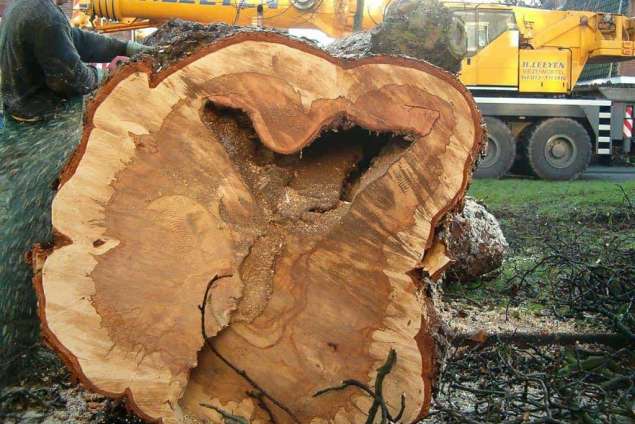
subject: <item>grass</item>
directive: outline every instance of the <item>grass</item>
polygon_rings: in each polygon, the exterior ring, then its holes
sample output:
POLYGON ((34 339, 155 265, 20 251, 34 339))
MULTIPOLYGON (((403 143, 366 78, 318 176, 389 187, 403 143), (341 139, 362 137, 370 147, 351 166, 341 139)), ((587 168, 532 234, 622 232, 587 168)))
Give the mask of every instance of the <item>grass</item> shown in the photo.
POLYGON ((589 242, 594 243, 610 235, 626 237, 625 241, 635 248, 635 180, 618 184, 610 181, 589 181, 555 182, 535 180, 506 179, 502 180, 475 180, 468 193, 487 206, 488 210, 498 218, 505 234, 514 250, 522 249, 525 256, 531 256, 531 246, 540 250, 545 227, 578 232, 581 238, 589 238, 589 242))
POLYGON ((596 261, 611 259, 611 250, 632 251, 635 247, 635 180, 618 184, 607 181, 554 182, 534 180, 505 179, 501 180, 475 180, 468 193, 486 205, 489 211, 497 217, 510 246, 509 254, 500 270, 495 274, 462 286, 453 285, 446 288, 446 293, 453 298, 466 297, 485 305, 500 306, 510 303, 523 306, 530 314, 553 307, 553 294, 546 290, 547 286, 552 287, 552 281, 562 279, 558 267, 550 268, 539 267, 522 281, 522 291, 517 286, 520 280, 514 277, 530 269, 549 252, 553 252, 555 247, 576 244, 585 263, 592 264, 596 261))
POLYGON ((618 207, 625 203, 625 192, 632 202, 635 202, 635 180, 618 184, 614 182, 602 181, 583 181, 559 182, 519 179, 505 179, 503 180, 475 180, 469 191, 470 195, 482 201, 493 211, 509 211, 529 209, 546 217, 563 215, 577 210, 618 207), (619 187, 623 187, 624 193, 619 187))

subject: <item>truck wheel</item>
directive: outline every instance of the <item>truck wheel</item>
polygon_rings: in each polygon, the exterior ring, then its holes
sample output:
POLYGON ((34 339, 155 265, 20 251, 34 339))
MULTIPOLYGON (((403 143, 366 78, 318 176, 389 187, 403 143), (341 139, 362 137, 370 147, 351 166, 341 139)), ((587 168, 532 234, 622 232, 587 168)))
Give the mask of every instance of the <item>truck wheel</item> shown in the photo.
POLYGON ((575 120, 564 118, 552 118, 544 121, 535 126, 529 136, 526 153, 532 172, 540 178, 548 180, 571 180, 577 178, 589 165, 592 154, 592 145, 589 135, 583 126, 575 120))
POLYGON ((513 135, 510 130, 504 122, 496 118, 486 117, 485 120, 487 127, 487 143, 485 156, 479 161, 477 169, 474 174, 476 178, 500 178, 508 172, 513 164, 516 152, 516 147, 513 135))
POLYGON ((533 175, 527 156, 527 148, 529 141, 529 137, 537 124, 533 123, 524 128, 516 137, 517 154, 513 165, 510 172, 514 174, 525 176, 529 176, 533 175))

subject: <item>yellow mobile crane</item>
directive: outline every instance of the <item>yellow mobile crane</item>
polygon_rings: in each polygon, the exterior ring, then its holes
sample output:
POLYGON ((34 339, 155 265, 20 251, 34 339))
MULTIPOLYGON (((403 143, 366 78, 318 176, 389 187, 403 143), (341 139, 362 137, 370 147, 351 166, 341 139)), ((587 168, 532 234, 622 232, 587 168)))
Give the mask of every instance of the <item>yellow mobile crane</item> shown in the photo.
MULTIPOLYGON (((478 176, 498 177, 508 172, 516 159, 529 166, 536 175, 546 179, 573 179, 585 170, 594 154, 608 158, 616 154, 620 146, 628 154, 631 140, 624 140, 623 129, 625 109, 635 98, 610 99, 601 95, 580 97, 572 92, 586 64, 621 61, 634 58, 635 20, 624 16, 586 11, 563 11, 511 6, 502 4, 446 1, 446 5, 462 23, 467 36, 467 55, 461 65, 460 79, 473 93, 487 122, 489 135, 487 154, 478 167, 478 176)), ((173 18, 246 25, 260 25, 282 28, 316 28, 336 38, 357 29, 371 28, 381 22, 392 0, 90 0, 84 7, 86 14, 97 18, 91 19, 96 30, 106 31, 148 26, 173 18)))

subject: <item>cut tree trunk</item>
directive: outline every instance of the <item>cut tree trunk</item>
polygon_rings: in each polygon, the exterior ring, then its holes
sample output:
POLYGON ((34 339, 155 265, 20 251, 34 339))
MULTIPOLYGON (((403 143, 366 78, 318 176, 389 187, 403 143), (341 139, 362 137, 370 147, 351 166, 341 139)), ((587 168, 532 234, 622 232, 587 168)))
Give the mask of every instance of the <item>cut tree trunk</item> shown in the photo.
POLYGON ((425 60, 448 71, 455 73, 459 71, 461 63, 467 53, 467 35, 463 23, 453 15, 451 11, 438 0, 396 0, 391 2, 387 8, 383 22, 371 30, 354 33, 329 45, 328 50, 334 55, 352 58, 375 54, 402 55, 425 60))
MULTIPOLYGON (((410 0, 399 0, 390 4, 385 21, 370 31, 358 32, 330 44, 327 49, 334 56, 350 59, 357 59, 374 54, 399 54, 425 60, 451 72, 456 72, 460 67, 460 63, 467 51, 459 46, 466 45, 464 30, 452 17, 451 12, 437 0, 414 1, 410 0)), ((444 240, 444 244, 447 248, 447 256, 452 259, 444 274, 446 283, 468 283, 488 273, 499 269, 508 250, 508 245, 498 221, 484 206, 468 198, 464 206, 446 217, 446 231, 440 235, 444 240)), ((441 273, 432 277, 436 279, 441 273)))
POLYGON ((446 219, 446 224, 443 231, 438 235, 444 241, 453 262, 446 270, 445 277, 446 282, 469 283, 484 275, 499 269, 508 250, 509 246, 497 220, 485 207, 477 202, 472 198, 467 197, 460 213, 453 214, 446 219))
POLYGON ((47 256, 35 280, 44 335, 85 385, 108 396, 127 396, 131 407, 143 418, 171 423, 211 420, 220 423, 223 413, 254 422, 303 423, 363 423, 374 409, 379 423, 384 402, 391 417, 396 417, 404 395, 403 422, 413 422, 427 412, 435 363, 435 312, 420 275, 438 275, 448 263, 444 246, 435 239, 435 229, 446 215, 461 204, 483 137, 480 117, 470 94, 453 76, 429 64, 401 58, 379 56, 350 62, 334 58, 316 47, 270 31, 233 31, 224 26, 209 26, 207 32, 225 35, 218 39, 182 35, 195 26, 183 25, 172 47, 160 49, 157 56, 131 63, 114 74, 89 105, 82 144, 61 176, 61 187, 53 203, 53 223, 57 238, 52 252, 36 252, 35 265, 47 256), (378 403, 358 386, 314 396, 316 392, 349 379, 374 388, 377 379, 383 401, 378 403), (396 361, 388 374, 378 371, 393 351, 396 361))

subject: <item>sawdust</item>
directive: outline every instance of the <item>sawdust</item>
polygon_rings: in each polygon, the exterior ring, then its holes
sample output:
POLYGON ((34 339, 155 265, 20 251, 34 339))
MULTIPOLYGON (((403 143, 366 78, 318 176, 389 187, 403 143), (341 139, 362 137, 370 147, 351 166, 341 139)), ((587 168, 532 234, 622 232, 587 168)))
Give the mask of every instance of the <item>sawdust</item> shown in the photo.
POLYGON ((453 299, 452 302, 435 302, 440 317, 440 321, 445 323, 451 334, 475 334, 481 332, 489 334, 504 333, 549 334, 557 333, 580 334, 591 334, 597 332, 597 327, 592 327, 579 321, 571 320, 558 320, 549 315, 538 312, 534 313, 525 306, 516 307, 490 306, 453 299))
POLYGON ((6 386, 0 386, 0 422, 8 424, 28 424, 32 423, 61 424, 142 424, 141 420, 127 412, 124 403, 120 400, 114 400, 102 395, 92 393, 74 382, 55 353, 40 344, 35 344, 11 363, 16 375, 6 386))

